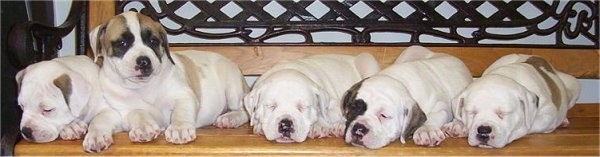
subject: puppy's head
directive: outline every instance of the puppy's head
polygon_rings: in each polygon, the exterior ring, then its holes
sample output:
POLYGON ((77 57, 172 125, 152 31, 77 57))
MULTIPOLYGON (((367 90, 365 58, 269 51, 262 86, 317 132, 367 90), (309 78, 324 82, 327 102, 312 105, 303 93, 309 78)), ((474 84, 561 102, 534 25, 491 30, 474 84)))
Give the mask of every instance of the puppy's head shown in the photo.
POLYGON ((244 104, 250 115, 251 120, 251 124, 255 129, 255 133, 263 133, 267 139, 282 143, 299 142, 303 142, 306 138, 312 126, 317 121, 320 106, 324 106, 329 99, 327 94, 320 89, 316 84, 299 72, 291 70, 282 70, 262 79, 248 95, 244 99, 244 104))
POLYGON ((459 95, 453 100, 452 109, 457 120, 462 121, 467 130, 468 138, 468 143, 472 146, 476 146, 484 148, 500 148, 514 140, 526 135, 534 120, 537 109, 539 99, 536 95, 517 83, 511 79, 500 77, 488 76, 477 80, 470 85, 459 95))
POLYGON ((115 80, 123 82, 123 84, 132 86, 141 85, 160 74, 161 70, 170 65, 174 64, 169 52, 166 32, 161 24, 142 14, 135 12, 126 12, 116 16, 92 30, 89 37, 92 49, 96 58, 103 56, 103 68, 112 72, 109 77, 115 80))
POLYGON ((20 127, 22 135, 26 140, 41 143, 49 142, 55 140, 58 136, 60 131, 68 124, 76 118, 80 116, 81 111, 87 103, 92 89, 89 83, 79 75, 71 72, 65 71, 66 67, 51 61, 44 61, 30 66, 18 73, 16 78, 19 85, 18 103, 23 111, 20 127))
POLYGON ((408 91, 398 81, 386 76, 375 76, 366 79, 356 84, 347 91, 344 96, 342 105, 344 114, 347 121, 345 132, 345 142, 353 145, 373 149, 378 149, 400 138, 404 144, 404 139, 412 135, 416 129, 423 124, 426 119, 425 115, 412 98, 408 95, 408 91))

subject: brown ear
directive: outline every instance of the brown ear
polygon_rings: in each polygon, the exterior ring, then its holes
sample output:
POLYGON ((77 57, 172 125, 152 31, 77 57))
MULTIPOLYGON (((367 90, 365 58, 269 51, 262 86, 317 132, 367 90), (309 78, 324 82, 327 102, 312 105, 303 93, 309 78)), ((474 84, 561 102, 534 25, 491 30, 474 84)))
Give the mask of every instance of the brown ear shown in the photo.
POLYGON ((54 85, 60 89, 62 93, 66 103, 68 106, 70 103, 69 98, 72 92, 72 85, 71 80, 69 76, 65 74, 64 74, 53 80, 54 85))
POLYGON ((425 114, 421 109, 418 104, 415 104, 412 108, 410 115, 406 115, 409 120, 408 124, 405 130, 404 137, 404 139, 407 139, 407 137, 411 137, 418 128, 423 125, 427 118, 425 114))

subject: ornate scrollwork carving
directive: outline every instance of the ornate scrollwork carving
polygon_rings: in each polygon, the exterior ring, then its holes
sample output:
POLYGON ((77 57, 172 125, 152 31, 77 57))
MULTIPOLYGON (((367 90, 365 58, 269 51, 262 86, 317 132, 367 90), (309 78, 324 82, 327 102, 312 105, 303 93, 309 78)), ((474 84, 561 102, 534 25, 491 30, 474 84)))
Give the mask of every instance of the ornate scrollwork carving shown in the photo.
MULTIPOLYGON (((217 43, 215 44, 275 45, 402 45, 421 44, 435 46, 504 46, 570 48, 598 48, 598 1, 484 1, 346 1, 318 1, 306 0, 284 1, 212 1, 174 1, 168 3, 164 1, 127 1, 117 2, 116 12, 120 13, 128 8, 139 11, 156 19, 170 23, 172 27, 165 27, 170 35, 186 34, 196 38, 211 40, 220 40, 230 38, 235 38, 234 42, 217 43), (335 32, 349 37, 348 41, 323 41, 315 39, 315 33, 335 32), (300 41, 278 41, 279 37, 291 34, 302 37, 300 41), (195 8, 195 14, 181 16, 182 8, 195 8), (205 31, 217 28, 225 28, 229 31, 216 32, 205 31), (394 40, 380 42, 381 34, 394 40), (553 39, 545 42, 536 42, 540 39, 553 39), (402 35, 407 39, 399 39, 402 35)), ((214 42, 192 44, 214 44, 214 42)))

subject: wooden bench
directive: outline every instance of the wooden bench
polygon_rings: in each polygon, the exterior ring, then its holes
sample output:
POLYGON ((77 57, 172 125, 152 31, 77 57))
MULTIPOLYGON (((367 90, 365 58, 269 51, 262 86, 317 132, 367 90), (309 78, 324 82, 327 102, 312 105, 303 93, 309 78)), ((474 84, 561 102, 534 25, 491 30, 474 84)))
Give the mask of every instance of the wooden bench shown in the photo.
MULTIPOLYGON (((96 155, 174 155, 178 156, 189 155, 207 156, 212 155, 242 156, 247 155, 257 156, 270 155, 300 155, 304 156, 319 155, 332 155, 343 156, 366 155, 370 156, 387 155, 538 155, 585 155, 596 156, 600 155, 599 104, 591 104, 578 104, 569 111, 568 116, 571 122, 570 126, 558 129, 552 133, 528 135, 521 139, 515 141, 501 149, 486 149, 468 146, 466 138, 451 138, 446 140, 438 147, 423 147, 417 146, 409 139, 406 144, 395 142, 379 150, 370 150, 348 145, 340 138, 309 139, 303 143, 285 144, 270 142, 263 137, 252 134, 251 128, 248 124, 236 129, 217 129, 213 127, 205 127, 197 129, 197 138, 193 143, 182 145, 175 145, 166 142, 163 135, 151 142, 145 143, 130 143, 127 133, 117 133, 114 137, 114 144, 107 150, 96 155)), ((250 76, 258 76, 280 60, 298 58, 306 55, 327 53, 356 54, 363 52, 369 52, 375 56, 383 69, 391 63, 407 45, 383 45, 355 44, 361 46, 352 46, 336 44, 295 45, 254 43, 247 45, 241 44, 209 45, 171 44, 171 50, 197 49, 217 52, 222 54, 238 63, 244 74, 250 76)), ((599 79, 599 54, 597 45, 593 48, 530 46, 531 47, 487 45, 481 46, 442 46, 431 43, 429 48, 435 51, 447 53, 456 56, 465 62, 475 77, 480 76, 483 70, 499 57, 511 53, 536 54, 546 59, 558 69, 579 78, 599 79)), ((44 144, 37 144, 21 140, 15 147, 15 155, 91 155, 83 152, 82 140, 68 141, 60 140, 44 144)), ((119 7, 114 2, 96 1, 90 1, 89 27, 93 28, 114 15, 112 11, 119 7)))
MULTIPOLYGON (((184 145, 175 145, 166 142, 163 135, 151 142, 145 143, 130 143, 127 133, 119 133, 114 136, 114 143, 107 151, 97 154, 104 156, 122 155, 127 156, 147 155, 204 156, 224 155, 231 156, 241 156, 250 155, 254 156, 277 155, 295 155, 310 156, 315 155, 334 156, 343 156, 366 155, 370 156, 381 155, 392 155, 396 156, 409 155, 413 156, 420 155, 452 155, 456 156, 471 155, 550 155, 554 156, 571 155, 579 155, 596 156, 600 155, 599 134, 599 104, 578 104, 567 114, 572 123, 566 128, 559 128, 552 133, 528 135, 512 143, 501 149, 486 149, 468 146, 466 138, 451 138, 446 140, 438 147, 426 147, 416 146, 410 139, 405 145, 397 141, 379 150, 370 150, 345 144, 342 138, 309 139, 302 143, 290 144, 281 144, 267 141, 261 136, 253 135, 250 127, 246 125, 236 129, 219 129, 212 127, 201 128, 197 130, 197 138, 194 142, 184 145)), ((58 156, 73 155, 90 155, 83 152, 82 140, 70 141, 64 141, 60 140, 45 144, 31 143, 23 140, 16 145, 15 154, 20 156, 43 155, 54 155, 58 156)))

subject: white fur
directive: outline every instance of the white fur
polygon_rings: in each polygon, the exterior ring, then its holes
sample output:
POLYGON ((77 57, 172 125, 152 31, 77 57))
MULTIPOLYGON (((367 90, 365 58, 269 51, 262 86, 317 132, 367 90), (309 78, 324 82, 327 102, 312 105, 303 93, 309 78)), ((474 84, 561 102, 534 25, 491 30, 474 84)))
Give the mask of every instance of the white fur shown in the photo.
POLYGON ((252 90, 244 99, 244 104, 251 117, 251 124, 256 134, 264 134, 267 139, 283 143, 304 141, 306 137, 317 138, 333 135, 342 136, 345 121, 341 113, 340 106, 342 94, 353 84, 379 71, 378 63, 371 54, 363 53, 356 56, 330 54, 326 55, 314 55, 299 59, 280 62, 262 75, 255 84, 252 90), (286 118, 292 121, 294 131, 289 138, 282 135, 278 130, 281 121, 286 118))
POLYGON ((567 110, 573 106, 579 94, 580 87, 575 78, 558 71, 554 74, 550 73, 548 68, 542 71, 555 81, 560 92, 562 102, 557 109, 553 102, 550 90, 545 81, 531 64, 522 63, 532 55, 510 54, 499 59, 486 69, 482 77, 471 84, 455 99, 452 105, 456 120, 445 125, 443 130, 451 136, 458 137, 468 136, 468 141, 471 146, 477 146, 485 148, 500 148, 517 139, 531 133, 547 133, 562 125, 569 125, 566 116, 567 110), (477 137, 479 126, 488 126, 492 129, 487 142, 481 142, 477 137))
POLYGON ((400 138, 401 142, 405 144, 405 137, 410 136, 408 131, 413 112, 418 106, 423 111, 427 119, 422 126, 418 126, 413 136, 415 144, 429 146, 439 145, 445 138, 440 127, 452 119, 450 100, 472 81, 470 73, 464 64, 458 58, 442 53, 435 53, 421 46, 410 46, 396 60, 394 64, 362 82, 362 86, 358 90, 355 100, 363 99, 367 107, 364 113, 357 116, 355 120, 349 123, 345 137, 346 142, 355 145, 372 149, 378 149, 400 138), (353 139, 353 127, 357 124, 363 124, 369 131, 362 138, 357 140, 353 139))

